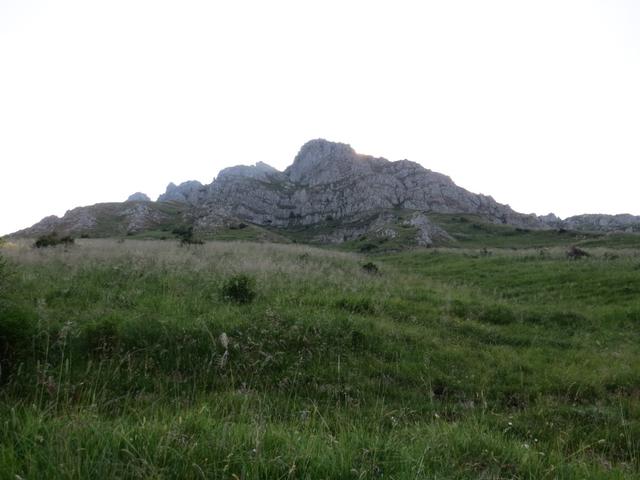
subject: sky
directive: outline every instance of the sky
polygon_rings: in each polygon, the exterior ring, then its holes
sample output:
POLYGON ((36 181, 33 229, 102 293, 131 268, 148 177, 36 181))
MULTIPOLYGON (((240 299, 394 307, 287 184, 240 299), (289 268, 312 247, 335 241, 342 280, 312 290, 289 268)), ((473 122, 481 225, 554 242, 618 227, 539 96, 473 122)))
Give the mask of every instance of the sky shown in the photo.
POLYGON ((358 152, 395 160, 407 158, 451 177, 457 184, 473 192, 487 194, 521 212, 567 216, 583 213, 640 213, 640 2, 633 0, 429 1, 387 0, 195 1, 131 0, 89 1, 0 0, 0 235, 26 227, 51 214, 59 215, 76 206, 121 200, 139 190, 155 199, 169 184, 195 179, 208 184, 223 167, 262 161, 284 170, 304 142, 317 137, 350 144, 358 152))

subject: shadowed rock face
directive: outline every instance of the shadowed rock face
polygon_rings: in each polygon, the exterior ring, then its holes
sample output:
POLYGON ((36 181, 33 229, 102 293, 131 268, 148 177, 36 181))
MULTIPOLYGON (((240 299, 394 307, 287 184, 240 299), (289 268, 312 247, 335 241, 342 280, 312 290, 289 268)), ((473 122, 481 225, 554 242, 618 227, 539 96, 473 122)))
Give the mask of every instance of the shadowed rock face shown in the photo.
POLYGON ((197 205, 201 201, 203 190, 203 185, 198 181, 193 180, 184 182, 177 186, 173 183, 169 183, 164 194, 160 195, 157 200, 159 202, 165 202, 174 201, 181 202, 193 205, 197 205))
MULTIPOLYGON (((157 202, 142 203, 132 207, 132 202, 149 199, 143 194, 133 194, 125 204, 101 204, 111 206, 115 231, 136 232, 168 222, 167 214, 160 207, 174 201, 185 204, 184 211, 179 209, 197 229, 215 228, 232 218, 260 225, 285 227, 319 224, 330 218, 334 221, 346 222, 382 211, 397 209, 423 212, 479 214, 493 222, 532 228, 549 228, 548 224, 534 215, 521 214, 487 196, 472 193, 458 186, 448 177, 407 160, 392 161, 356 153, 349 145, 317 139, 304 144, 290 166, 283 173, 262 162, 249 166, 237 166, 224 169, 210 185, 203 185, 197 181, 189 181, 177 185, 170 183, 157 202), (121 210, 112 205, 129 205, 121 210)), ((98 205, 69 211, 62 219, 48 218, 18 234, 35 234, 46 233, 55 229, 72 232, 86 232, 95 229, 97 213, 102 207, 98 205)), ((410 222, 420 233, 419 243, 430 244, 434 238, 446 238, 446 232, 437 230, 423 214, 410 222)), ((358 234, 360 227, 347 229, 336 237, 345 238, 358 234)), ((387 229, 380 227, 375 234, 384 235, 387 229)), ((376 223, 366 229, 377 228, 376 223)), ((99 218, 98 225, 106 223, 99 218)))
POLYGON ((136 192, 128 197, 126 201, 128 202, 139 201, 151 201, 151 199, 145 194, 141 192, 136 192))
POLYGON ((632 232, 640 232, 640 216, 635 216, 628 214, 611 215, 597 214, 586 214, 567 218, 562 221, 563 228, 575 230, 594 231, 609 231, 632 232))
POLYGON ((376 159, 357 154, 348 144, 330 142, 319 139, 310 141, 303 145, 296 157, 293 164, 285 170, 285 174, 291 182, 306 186, 313 186, 336 182, 347 177, 367 175, 371 173, 376 159))
POLYGON ((35 237, 54 232, 63 235, 73 235, 110 236, 136 233, 183 221, 182 211, 179 214, 172 210, 166 211, 167 204, 152 202, 129 202, 103 203, 90 206, 78 207, 68 211, 61 218, 54 216, 47 217, 29 228, 16 232, 11 236, 35 237))
POLYGON ((445 213, 470 213, 481 214, 496 222, 531 227, 540 227, 544 224, 532 215, 522 215, 486 196, 474 194, 459 187, 447 176, 428 170, 416 163, 405 160, 393 162, 380 158, 357 154, 349 145, 317 139, 303 145, 291 166, 282 173, 264 164, 248 167, 235 167, 222 171, 218 178, 209 186, 203 202, 211 213, 236 216, 256 224, 286 226, 294 224, 312 224, 324 221, 328 216, 339 219, 377 210, 398 208, 445 213))

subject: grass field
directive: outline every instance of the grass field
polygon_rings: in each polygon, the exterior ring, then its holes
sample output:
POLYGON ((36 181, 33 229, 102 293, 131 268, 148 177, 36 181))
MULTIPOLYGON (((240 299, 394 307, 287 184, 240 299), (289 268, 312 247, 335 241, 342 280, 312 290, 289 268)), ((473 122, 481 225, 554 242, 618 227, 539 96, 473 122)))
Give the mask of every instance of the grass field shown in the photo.
POLYGON ((599 236, 587 259, 567 261, 562 244, 544 238, 533 247, 518 250, 467 248, 418 250, 366 257, 351 253, 294 245, 212 241, 201 246, 179 247, 175 241, 133 240, 80 240, 71 248, 30 249, 28 243, 6 244, 0 249, 4 262, 0 272, 0 479, 73 478, 250 478, 527 479, 640 478, 640 253, 627 238, 610 248, 599 236), (230 277, 243 273, 255 282, 256 299, 246 304, 234 303, 222 293, 230 277), (370 261, 378 266, 379 274, 366 272, 361 266, 370 261))

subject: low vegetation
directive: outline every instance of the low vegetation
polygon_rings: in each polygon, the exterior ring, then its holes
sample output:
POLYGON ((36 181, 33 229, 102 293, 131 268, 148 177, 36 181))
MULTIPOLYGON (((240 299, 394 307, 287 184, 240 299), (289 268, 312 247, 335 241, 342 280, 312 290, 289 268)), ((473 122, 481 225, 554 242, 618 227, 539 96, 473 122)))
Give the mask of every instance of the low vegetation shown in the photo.
POLYGON ((366 258, 356 254, 292 245, 208 242, 196 248, 180 248, 177 242, 81 239, 73 249, 32 249, 28 243, 3 246, 0 278, 10 278, 0 292, 0 478, 394 478, 565 478, 632 478, 640 475, 640 257, 637 250, 582 247, 591 255, 572 262, 565 255, 572 242, 514 251, 492 248, 425 249, 366 258))
POLYGON ((221 291, 222 297, 225 301, 233 302, 239 304, 247 304, 252 302, 257 295, 255 279, 248 275, 244 274, 236 274, 224 281, 221 291))
POLYGON ((59 245, 69 246, 75 243, 75 239, 70 236, 60 236, 55 232, 49 234, 43 235, 37 238, 33 245, 36 248, 42 248, 51 247, 59 245))

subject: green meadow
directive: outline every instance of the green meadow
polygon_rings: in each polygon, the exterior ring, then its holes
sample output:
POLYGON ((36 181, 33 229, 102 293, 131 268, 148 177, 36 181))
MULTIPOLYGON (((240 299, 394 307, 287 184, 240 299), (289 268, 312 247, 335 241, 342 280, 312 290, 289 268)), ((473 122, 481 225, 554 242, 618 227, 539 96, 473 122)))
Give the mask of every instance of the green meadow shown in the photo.
MULTIPOLYGON (((640 479, 640 252, 636 237, 570 237, 573 233, 518 232, 519 249, 506 248, 506 239, 488 243, 474 237, 473 221, 457 220, 461 247, 384 252, 366 255, 297 244, 210 242, 182 247, 176 241, 77 239, 75 246, 32 249, 28 241, 8 242, 0 248, 0 479, 640 479), (566 245, 579 241, 591 256, 571 261, 565 255, 566 245)), ((475 234, 495 238, 495 231, 475 234)))

